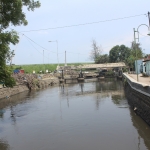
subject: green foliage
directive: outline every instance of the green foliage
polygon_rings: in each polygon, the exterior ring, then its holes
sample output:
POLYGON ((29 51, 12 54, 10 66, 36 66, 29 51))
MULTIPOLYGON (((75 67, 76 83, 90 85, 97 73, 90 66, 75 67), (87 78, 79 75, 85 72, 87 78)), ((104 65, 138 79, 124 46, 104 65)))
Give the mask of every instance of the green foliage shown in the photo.
POLYGON ((123 85, 126 86, 128 85, 128 83, 126 78, 123 78, 123 85))
POLYGON ((129 56, 126 60, 126 65, 127 65, 131 68, 135 69, 135 65, 133 64, 135 64, 135 60, 143 58, 143 55, 142 50, 139 43, 136 43, 136 44, 133 42, 132 42, 130 55, 129 56))
POLYGON ((109 60, 111 63, 120 62, 125 62, 126 64, 127 59, 130 55, 131 51, 132 50, 124 45, 119 45, 121 46, 118 45, 116 46, 115 46, 110 50, 109 55, 109 60))
POLYGON ((135 64, 136 57, 131 54, 127 59, 126 62, 128 63, 126 63, 129 67, 134 69, 135 67, 134 62, 135 64))
POLYGON ((11 57, 14 55, 13 50, 11 52, 9 45, 12 44, 14 45, 18 43, 19 42, 19 38, 18 33, 13 30, 6 31, 10 24, 15 26, 20 25, 27 25, 28 22, 27 22, 25 14, 22 10, 24 5, 25 6, 30 10, 33 11, 34 9, 40 7, 40 5, 39 1, 29 0, 1 0, 0 5, 0 82, 4 82, 6 86, 12 87, 15 84, 13 79, 11 76, 12 72, 12 68, 8 66, 6 66, 6 62, 11 62, 11 57))
MULTIPOLYGON (((16 66, 18 65, 13 66, 13 69, 22 69, 26 72, 24 73, 33 73, 33 69, 35 72, 35 73, 39 73, 41 70, 43 74, 44 70, 47 70, 48 68, 48 71, 52 71, 52 73, 55 69, 56 71, 57 64, 34 64, 32 65, 20 65, 16 66)), ((83 63, 71 63, 66 65, 68 65, 68 66, 72 65, 76 66, 85 64, 83 63)), ((61 65, 64 66, 64 64, 60 64, 61 67, 61 65)), ((89 63, 84 63, 87 64, 89 63)))
POLYGON ((18 69, 18 70, 22 69, 22 66, 15 66, 17 67, 13 67, 13 69, 18 69))
POLYGON ((34 11, 34 8, 36 8, 40 7, 40 5, 39 1, 29 0, 1 0, 0 6, 1 20, 0 19, 1 28, 2 30, 8 28, 9 24, 11 24, 15 26, 21 25, 24 24, 22 25, 27 25, 28 23, 25 17, 26 17, 24 12, 22 11, 23 7, 24 6, 25 6, 30 10, 34 11))
POLYGON ((12 68, 10 66, 2 65, 0 67, 0 78, 1 76, 0 81, 1 82, 5 84, 5 86, 9 87, 13 87, 15 85, 15 81, 13 77, 11 76, 12 74, 12 68))
POLYGON ((114 46, 110 51, 109 54, 109 61, 112 63, 119 62, 119 45, 114 46))
POLYGON ((123 72, 127 72, 128 71, 127 68, 123 67, 122 70, 123 72))
POLYGON ((106 72, 105 71, 105 76, 108 77, 113 77, 114 76, 114 72, 110 70, 106 72))
POLYGON ((95 63, 98 64, 108 63, 109 61, 109 56, 106 54, 102 55, 101 55, 96 58, 95 63))
POLYGON ((124 45, 120 45, 119 50, 119 61, 121 62, 125 62, 125 64, 127 59, 130 55, 131 51, 132 50, 124 45))
POLYGON ((142 76, 145 77, 149 77, 146 73, 142 73, 142 76))

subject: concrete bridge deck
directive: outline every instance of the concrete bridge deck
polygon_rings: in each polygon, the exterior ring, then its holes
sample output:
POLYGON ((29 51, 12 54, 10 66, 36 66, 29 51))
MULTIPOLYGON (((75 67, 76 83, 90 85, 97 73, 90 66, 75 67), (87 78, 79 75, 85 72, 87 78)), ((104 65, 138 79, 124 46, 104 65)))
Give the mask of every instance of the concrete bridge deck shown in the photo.
POLYGON ((76 67, 79 69, 91 69, 104 68, 117 68, 115 67, 119 68, 117 67, 121 68, 119 67, 123 68, 121 67, 126 67, 126 66, 124 62, 121 62, 117 63, 111 63, 97 64, 92 64, 80 65, 76 67))

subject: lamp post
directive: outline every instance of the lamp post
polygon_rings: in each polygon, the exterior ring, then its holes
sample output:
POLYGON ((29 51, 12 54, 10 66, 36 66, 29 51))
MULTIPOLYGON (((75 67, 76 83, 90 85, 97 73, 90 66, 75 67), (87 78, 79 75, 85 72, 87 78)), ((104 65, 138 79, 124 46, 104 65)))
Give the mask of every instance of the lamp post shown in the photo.
MULTIPOLYGON (((132 29, 134 30, 134 41, 136 53, 136 67, 137 79, 138 82, 138 70, 137 57, 137 50, 136 47, 137 49, 136 40, 137 39, 138 39, 138 42, 139 42, 139 27, 143 25, 148 27, 148 32, 150 30, 150 26, 146 25, 147 24, 142 24, 138 26, 137 30, 134 29, 136 28, 132 29), (135 33, 136 31, 138 33, 138 38, 137 38, 136 38, 135 33)), ((150 13, 148 12, 149 21, 149 25, 150 25, 150 13)), ((150 37, 150 32, 146 35, 149 35, 150 37)))
POLYGON ((57 57, 58 67, 59 65, 58 51, 58 41, 57 40, 55 41, 48 41, 51 42, 56 42, 57 46, 57 57))
MULTIPOLYGON (((150 30, 150 12, 148 12, 148 16, 149 22, 149 32, 150 30)), ((149 33, 149 35, 150 35, 150 34, 149 33)))
MULTIPOLYGON (((134 30, 134 41, 136 54, 136 68, 137 80, 138 82, 138 69, 137 60, 137 56, 136 43, 136 39, 137 39, 135 35, 135 32, 138 32, 134 29, 136 28, 132 29, 134 30)), ((139 33, 138 36, 139 37, 139 33)), ((139 39, 140 38, 138 38, 138 39, 139 39)))

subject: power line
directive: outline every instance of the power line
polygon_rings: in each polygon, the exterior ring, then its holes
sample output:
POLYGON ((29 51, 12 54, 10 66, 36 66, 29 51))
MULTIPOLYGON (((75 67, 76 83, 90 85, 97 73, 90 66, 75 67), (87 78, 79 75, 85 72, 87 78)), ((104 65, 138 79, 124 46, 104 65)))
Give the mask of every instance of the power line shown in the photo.
POLYGON ((23 34, 25 37, 40 47, 45 50, 49 52, 56 53, 58 52, 55 52, 48 50, 42 46, 38 44, 30 38, 24 34, 23 34))
MULTIPOLYGON (((56 53, 58 52, 56 52, 50 51, 45 48, 42 46, 38 44, 33 40, 24 34, 21 34, 28 39, 28 41, 29 39, 31 43, 32 42, 42 48, 43 51, 43 49, 49 52, 56 53)), ((67 51, 67 53, 79 54, 83 55, 87 55, 87 53, 76 53, 67 51)), ((64 52, 60 53, 58 54, 64 54, 64 52)), ((32 46, 37 50, 33 45, 32 46)), ((40 53, 41 53, 41 52, 40 51, 40 53)))
POLYGON ((19 31, 22 32, 32 32, 46 30, 51 30, 56 29, 67 28, 81 26, 93 24, 95 24, 107 22, 120 20, 132 18, 142 16, 147 14, 139 14, 141 15, 137 15, 125 17, 113 19, 106 20, 94 22, 86 23, 79 24, 73 25, 69 25, 56 27, 41 29, 33 30, 23 31, 19 31))
POLYGON ((65 51, 68 53, 75 54, 79 55, 77 54, 84 55, 90 55, 86 53, 77 53, 69 51, 65 51))
MULTIPOLYGON (((27 37, 28 42, 32 45, 34 49, 40 53, 42 55, 44 54, 36 48, 35 47, 27 37)), ((49 58, 45 56, 43 57, 47 58, 49 61, 49 58)), ((53 60, 54 60, 54 59, 53 58, 53 60)))
POLYGON ((41 54, 43 53, 41 52, 36 48, 35 48, 29 39, 27 39, 30 44, 31 44, 33 48, 41 54))

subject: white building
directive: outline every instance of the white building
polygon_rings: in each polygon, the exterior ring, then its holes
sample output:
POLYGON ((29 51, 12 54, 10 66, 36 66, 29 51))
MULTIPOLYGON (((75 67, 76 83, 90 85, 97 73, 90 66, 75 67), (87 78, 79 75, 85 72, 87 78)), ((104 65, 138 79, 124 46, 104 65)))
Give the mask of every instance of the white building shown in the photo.
POLYGON ((138 59, 140 60, 135 60, 135 73, 138 74, 142 73, 141 67, 143 64, 144 59, 138 59))
MULTIPOLYGON (((149 76, 150 76, 150 58, 145 59, 143 62, 145 63, 144 67, 145 65, 145 71, 142 73, 144 73, 149 76)), ((144 71, 144 68, 143 69, 144 71)))

